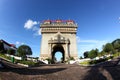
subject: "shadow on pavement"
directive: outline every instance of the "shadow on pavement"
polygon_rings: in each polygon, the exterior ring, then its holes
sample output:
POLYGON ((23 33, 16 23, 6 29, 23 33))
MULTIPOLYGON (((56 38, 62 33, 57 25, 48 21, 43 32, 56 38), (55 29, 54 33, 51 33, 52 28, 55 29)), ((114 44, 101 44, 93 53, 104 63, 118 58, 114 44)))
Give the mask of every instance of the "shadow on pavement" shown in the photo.
POLYGON ((22 68, 4 68, 6 69, 1 69, 0 71, 5 72, 13 72, 24 75, 38 75, 49 74, 53 73, 67 69, 65 68, 58 68, 44 69, 36 69, 22 68))
POLYGON ((118 65, 117 65, 120 60, 120 59, 116 59, 116 60, 109 61, 93 66, 88 68, 91 68, 89 70, 83 79, 84 80, 120 80, 120 66, 118 65))
MULTIPOLYGON (((49 66, 45 68, 41 68, 42 66, 42 65, 39 67, 23 67, 16 64, 11 63, 6 61, 3 61, 4 68, 0 68, 0 72, 13 72, 23 75, 38 75, 49 74, 61 71, 66 69, 67 68, 57 67, 59 68, 53 67, 49 67, 49 66)), ((46 66, 47 66, 47 65, 46 64, 46 66)))

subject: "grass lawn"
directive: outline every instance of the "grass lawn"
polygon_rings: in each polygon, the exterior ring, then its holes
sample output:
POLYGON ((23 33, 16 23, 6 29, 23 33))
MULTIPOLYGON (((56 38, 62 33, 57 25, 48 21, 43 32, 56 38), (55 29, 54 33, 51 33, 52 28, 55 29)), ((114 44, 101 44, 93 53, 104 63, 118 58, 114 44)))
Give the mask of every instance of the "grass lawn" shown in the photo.
POLYGON ((116 58, 120 56, 120 52, 116 52, 118 53, 113 54, 113 58, 116 58))
POLYGON ((7 60, 11 60, 11 57, 5 55, 0 53, 0 57, 7 59, 7 60))
POLYGON ((90 65, 90 61, 89 60, 87 61, 80 62, 80 65, 90 65))

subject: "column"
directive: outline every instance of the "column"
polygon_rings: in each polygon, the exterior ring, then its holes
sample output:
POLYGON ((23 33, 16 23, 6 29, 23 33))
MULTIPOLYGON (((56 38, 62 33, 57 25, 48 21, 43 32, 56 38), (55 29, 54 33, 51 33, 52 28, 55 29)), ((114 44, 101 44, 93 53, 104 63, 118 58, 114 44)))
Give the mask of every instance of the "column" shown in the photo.
POLYGON ((68 51, 68 43, 66 43, 66 49, 65 58, 68 59, 69 58, 68 51))
POLYGON ((50 50, 49 54, 50 56, 48 57, 52 58, 52 43, 50 43, 50 50))

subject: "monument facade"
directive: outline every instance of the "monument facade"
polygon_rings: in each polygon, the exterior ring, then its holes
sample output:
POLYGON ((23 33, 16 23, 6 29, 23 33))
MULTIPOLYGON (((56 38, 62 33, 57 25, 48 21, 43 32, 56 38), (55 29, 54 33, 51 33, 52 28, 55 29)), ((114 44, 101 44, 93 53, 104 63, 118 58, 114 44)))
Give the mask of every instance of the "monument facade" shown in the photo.
POLYGON ((55 53, 58 51, 62 53, 62 61, 66 61, 67 60, 71 57, 75 58, 73 59, 78 59, 77 46, 76 41, 77 25, 73 20, 63 20, 65 21, 58 19, 60 20, 53 20, 55 21, 50 20, 46 20, 40 25, 42 37, 41 42, 40 60, 44 60, 48 58, 54 60, 55 56, 55 53))

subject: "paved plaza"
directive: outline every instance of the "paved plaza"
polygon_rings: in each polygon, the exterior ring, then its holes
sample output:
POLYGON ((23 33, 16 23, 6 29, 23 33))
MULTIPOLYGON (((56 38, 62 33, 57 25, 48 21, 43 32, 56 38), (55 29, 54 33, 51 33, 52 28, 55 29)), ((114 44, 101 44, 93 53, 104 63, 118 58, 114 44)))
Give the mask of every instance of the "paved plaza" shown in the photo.
POLYGON ((85 66, 87 67, 78 65, 73 64, 75 65, 65 64, 56 64, 46 65, 42 65, 38 67, 30 67, 28 68, 16 65, 17 64, 8 63, 10 62, 3 61, 5 68, 1 69, 0 70, 0 80, 119 80, 120 78, 120 66, 115 64, 120 60, 118 59, 114 59, 114 60, 99 64, 95 66, 85 66))

